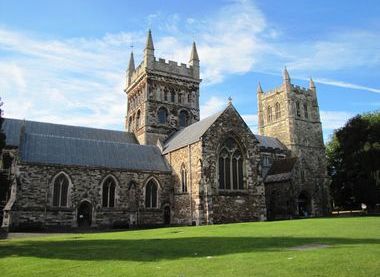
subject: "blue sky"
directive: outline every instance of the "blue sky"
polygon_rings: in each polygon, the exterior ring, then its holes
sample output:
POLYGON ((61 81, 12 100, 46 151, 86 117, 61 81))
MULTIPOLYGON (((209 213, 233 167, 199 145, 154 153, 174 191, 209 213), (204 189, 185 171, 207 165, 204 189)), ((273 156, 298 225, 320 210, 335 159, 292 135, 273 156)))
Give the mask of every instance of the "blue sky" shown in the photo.
POLYGON ((357 1, 339 0, 303 1, 299 0, 273 1, 258 0, 254 1, 108 1, 104 0, 26 1, 10 1, 0 0, 0 95, 4 102, 5 116, 58 123, 123 130, 126 107, 126 97, 123 92, 125 72, 132 43, 137 63, 141 61, 147 29, 152 28, 157 57, 183 62, 188 62, 192 40, 196 40, 201 63, 201 118, 223 108, 231 95, 235 106, 255 133, 257 127, 256 88, 259 81, 265 91, 280 85, 283 66, 287 66, 293 83, 308 87, 308 79, 311 75, 316 83, 325 140, 329 137, 333 130, 342 126, 347 119, 358 113, 378 110, 380 105, 380 5, 378 1, 357 1))

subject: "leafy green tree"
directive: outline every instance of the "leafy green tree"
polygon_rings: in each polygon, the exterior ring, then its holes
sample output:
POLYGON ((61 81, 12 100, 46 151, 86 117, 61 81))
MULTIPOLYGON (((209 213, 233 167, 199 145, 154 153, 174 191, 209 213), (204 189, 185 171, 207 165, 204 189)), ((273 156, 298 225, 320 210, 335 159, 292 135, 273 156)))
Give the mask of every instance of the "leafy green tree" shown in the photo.
POLYGON ((361 203, 365 203, 370 209, 374 209, 376 205, 380 203, 380 111, 375 112, 362 115, 358 115, 348 121, 344 127, 335 131, 332 139, 326 146, 326 151, 328 159, 328 171, 332 180, 331 189, 334 205, 348 209, 353 208, 359 208, 361 203))

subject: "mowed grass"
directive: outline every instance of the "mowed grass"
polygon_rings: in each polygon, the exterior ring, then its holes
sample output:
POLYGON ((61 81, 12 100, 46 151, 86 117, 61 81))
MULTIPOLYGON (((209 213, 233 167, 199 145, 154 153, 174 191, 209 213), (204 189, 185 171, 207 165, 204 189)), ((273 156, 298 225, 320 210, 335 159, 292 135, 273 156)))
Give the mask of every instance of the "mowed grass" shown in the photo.
POLYGON ((60 235, 0 241, 0 276, 153 276, 305 276, 380 276, 380 217, 357 217, 355 218, 333 218, 251 223, 190 227, 177 227, 134 231, 60 235), (295 250, 290 248, 305 245, 321 245, 329 247, 295 250))

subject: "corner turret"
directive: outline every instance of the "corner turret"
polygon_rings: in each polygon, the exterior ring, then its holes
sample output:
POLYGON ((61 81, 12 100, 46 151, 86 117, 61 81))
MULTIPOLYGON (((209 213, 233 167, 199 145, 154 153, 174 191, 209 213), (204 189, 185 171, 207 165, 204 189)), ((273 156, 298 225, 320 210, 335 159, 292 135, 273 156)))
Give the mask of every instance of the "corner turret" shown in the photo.
POLYGON ((126 76, 127 78, 126 83, 126 87, 128 87, 129 86, 131 82, 132 74, 133 74, 135 70, 135 66, 134 59, 133 51, 131 51, 131 53, 128 67, 126 76))
POLYGON ((309 87, 309 89, 315 92, 316 90, 316 88, 314 82, 312 78, 310 78, 309 87))
POLYGON ((155 57, 154 56, 154 48, 152 36, 150 28, 147 36, 146 45, 144 51, 144 64, 146 68, 153 68, 154 64, 155 57))
POLYGON ((200 62, 199 57, 197 52, 196 43, 194 42, 193 41, 192 48, 189 63, 189 65, 193 67, 193 77, 197 79, 199 79, 200 75, 200 62))

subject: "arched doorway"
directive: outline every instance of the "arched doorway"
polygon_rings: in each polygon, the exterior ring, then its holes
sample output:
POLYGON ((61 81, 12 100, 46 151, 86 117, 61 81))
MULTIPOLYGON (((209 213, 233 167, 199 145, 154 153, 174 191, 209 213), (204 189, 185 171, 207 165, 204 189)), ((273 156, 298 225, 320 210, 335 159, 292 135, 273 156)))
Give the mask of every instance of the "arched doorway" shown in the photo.
POLYGON ((83 201, 78 208, 77 215, 77 219, 78 227, 89 227, 91 226, 92 216, 92 204, 87 201, 83 201))
POLYGON ((170 211, 170 207, 168 206, 167 205, 164 209, 164 223, 165 225, 169 225, 170 223, 171 218, 170 211))
POLYGON ((311 200, 309 195, 306 191, 302 191, 299 195, 298 200, 298 212, 299 216, 307 217, 310 216, 311 212, 311 200))

